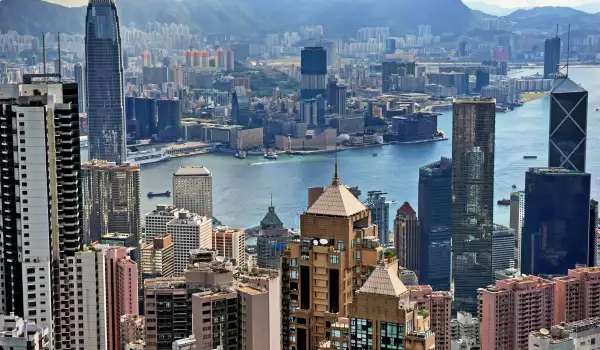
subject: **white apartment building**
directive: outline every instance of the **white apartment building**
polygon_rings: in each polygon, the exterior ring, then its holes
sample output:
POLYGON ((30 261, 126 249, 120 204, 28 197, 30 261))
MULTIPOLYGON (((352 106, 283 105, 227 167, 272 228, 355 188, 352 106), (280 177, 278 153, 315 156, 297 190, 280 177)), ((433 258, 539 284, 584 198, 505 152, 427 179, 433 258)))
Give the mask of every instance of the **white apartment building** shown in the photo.
POLYGON ((213 215, 212 182, 212 174, 208 168, 201 166, 186 166, 178 169, 173 176, 173 190, 174 194, 173 201, 175 207, 188 210, 190 212, 212 219, 213 215))
POLYGON ((172 237, 175 250, 175 275, 181 275, 187 267, 189 260, 189 256, 190 250, 201 248, 212 248, 212 219, 208 217, 192 213, 187 210, 180 210, 177 217, 166 224, 166 232, 172 237))
POLYGON ((100 249, 86 247, 82 251, 75 253, 75 256, 66 258, 61 269, 60 281, 64 281, 60 286, 60 293, 66 297, 60 301, 69 309, 56 315, 55 318, 61 318, 61 327, 55 327, 56 337, 62 340, 56 344, 56 349, 99 350, 107 349, 106 298, 105 261, 105 253, 100 249))
POLYGON ((154 238, 166 235, 166 227, 167 223, 178 217, 179 209, 171 205, 161 204, 157 205, 156 209, 149 213, 145 217, 145 230, 144 243, 148 244, 153 243, 154 238))

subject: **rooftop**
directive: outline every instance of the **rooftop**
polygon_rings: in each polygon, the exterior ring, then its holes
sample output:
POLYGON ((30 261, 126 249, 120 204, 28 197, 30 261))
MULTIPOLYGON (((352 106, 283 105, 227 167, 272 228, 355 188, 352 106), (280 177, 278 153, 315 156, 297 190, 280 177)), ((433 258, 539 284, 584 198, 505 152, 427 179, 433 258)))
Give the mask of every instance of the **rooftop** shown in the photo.
POLYGON ((584 88, 567 77, 562 77, 553 81, 553 85, 551 91, 552 94, 559 93, 567 93, 588 92, 584 88))
POLYGON ((207 168, 203 166, 186 166, 184 167, 180 167, 174 174, 174 176, 210 176, 211 174, 210 170, 207 168))
POLYGON ((557 175, 571 175, 575 174, 584 175, 588 175, 588 174, 577 170, 573 170, 564 168, 529 168, 528 172, 537 173, 535 174, 557 175))
POLYGON ((331 216, 348 217, 368 209, 348 190, 348 188, 340 184, 338 173, 338 167, 336 162, 333 180, 331 185, 327 187, 323 193, 318 198, 308 209, 305 213, 311 214, 331 216))
POLYGON ((407 288, 398 277, 397 272, 397 265, 395 262, 386 265, 382 264, 377 266, 360 289, 358 292, 385 295, 395 296, 397 297, 407 292, 407 288))

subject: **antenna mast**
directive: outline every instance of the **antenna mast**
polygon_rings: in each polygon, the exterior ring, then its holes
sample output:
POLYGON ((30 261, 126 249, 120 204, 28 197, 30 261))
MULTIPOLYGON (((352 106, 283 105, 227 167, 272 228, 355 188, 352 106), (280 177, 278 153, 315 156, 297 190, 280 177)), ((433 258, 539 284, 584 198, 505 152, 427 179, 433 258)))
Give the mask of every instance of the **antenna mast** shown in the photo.
POLYGON ((58 58, 58 72, 54 72, 58 74, 58 81, 61 82, 62 82, 62 71, 61 56, 60 37, 60 31, 58 34, 58 54, 57 52, 58 58))
POLYGON ((566 76, 568 77, 569 66, 570 52, 570 24, 568 25, 567 42, 567 54, 566 71, 566 76))

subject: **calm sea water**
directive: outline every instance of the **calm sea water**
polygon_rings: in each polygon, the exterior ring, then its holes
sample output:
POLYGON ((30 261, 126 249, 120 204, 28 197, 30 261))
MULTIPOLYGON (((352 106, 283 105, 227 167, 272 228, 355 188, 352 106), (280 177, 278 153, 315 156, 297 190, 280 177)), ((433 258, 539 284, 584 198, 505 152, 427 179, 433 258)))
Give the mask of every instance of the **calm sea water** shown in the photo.
MULTIPOLYGON (((279 216, 286 226, 293 228, 299 227, 299 216, 307 207, 307 187, 330 184, 334 166, 334 154, 289 158, 283 155, 277 161, 267 161, 260 157, 249 156, 243 161, 232 156, 206 154, 142 166, 141 175, 142 213, 150 212, 158 204, 171 203, 169 198, 146 198, 145 193, 171 190, 171 175, 179 167, 185 165, 204 165, 213 172, 214 215, 225 224, 234 227, 251 227, 257 225, 267 211, 271 194, 279 216)), ((404 145, 391 145, 340 152, 338 156, 341 181, 347 185, 358 185, 364 194, 370 190, 381 190, 387 192, 387 199, 401 202, 390 206, 390 218, 392 222, 400 203, 408 201, 417 209, 419 167, 451 155, 452 114, 449 110, 438 117, 438 128, 445 131, 450 140, 424 144, 404 145), (379 153, 378 157, 371 156, 375 152, 379 153)), ((549 115, 549 101, 546 97, 528 103, 514 111, 506 113, 498 113, 496 117, 495 200, 508 197, 514 183, 521 190, 524 185, 524 173, 530 167, 547 166, 549 115), (538 159, 524 160, 523 155, 537 155, 538 159)), ((570 77, 589 91, 589 104, 587 158, 587 171, 592 174, 592 197, 600 200, 600 156, 596 151, 600 141, 600 136, 593 131, 600 130, 600 112, 595 111, 596 106, 600 106, 600 68, 571 68, 570 77)), ((495 223, 509 225, 509 207, 495 206, 495 223)), ((83 150, 82 157, 87 158, 87 150, 83 150)), ((536 73, 528 70, 527 75, 536 73)))

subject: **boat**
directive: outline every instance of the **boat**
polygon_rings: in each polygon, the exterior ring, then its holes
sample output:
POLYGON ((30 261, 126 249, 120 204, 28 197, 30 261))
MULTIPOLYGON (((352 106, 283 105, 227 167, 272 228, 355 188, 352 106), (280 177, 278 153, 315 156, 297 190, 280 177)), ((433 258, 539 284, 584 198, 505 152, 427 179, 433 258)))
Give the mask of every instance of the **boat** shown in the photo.
POLYGON ((516 189, 517 187, 514 183, 512 186, 513 189, 516 189))
POLYGON ((127 156, 127 163, 135 165, 140 165, 153 163, 163 161, 169 158, 164 147, 160 149, 155 149, 140 151, 128 151, 127 156))
POLYGON ((274 160, 278 158, 278 155, 274 152, 268 152, 264 154, 264 158, 267 159, 274 160))
POLYGON ((235 157, 239 159, 243 159, 246 158, 247 154, 246 151, 240 151, 235 154, 235 157))
POLYGON ((596 107, 595 110, 596 111, 600 111, 600 107, 596 107))
POLYGON ((527 155, 522 157, 524 158, 522 159, 537 159, 537 156, 527 155))
POLYGON ((84 140, 80 140, 80 148, 87 148, 88 146, 88 141, 84 140))
POLYGON ((505 199, 498 200, 497 203, 499 205, 507 206, 510 205, 510 200, 503 198, 505 199))
POLYGON ((171 192, 169 191, 164 191, 166 192, 156 193, 152 192, 148 192, 147 195, 148 198, 161 197, 169 197, 171 196, 171 192))
POLYGON ((376 153, 373 153, 372 156, 374 157, 376 157, 380 154, 376 153))

